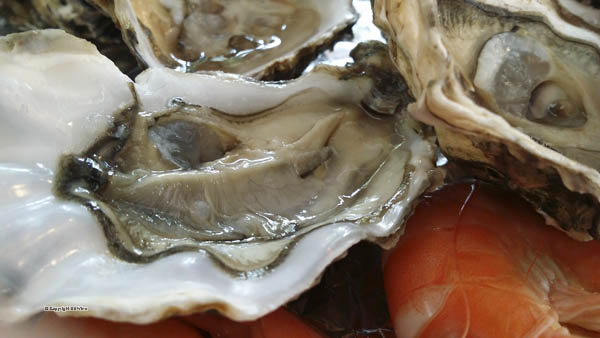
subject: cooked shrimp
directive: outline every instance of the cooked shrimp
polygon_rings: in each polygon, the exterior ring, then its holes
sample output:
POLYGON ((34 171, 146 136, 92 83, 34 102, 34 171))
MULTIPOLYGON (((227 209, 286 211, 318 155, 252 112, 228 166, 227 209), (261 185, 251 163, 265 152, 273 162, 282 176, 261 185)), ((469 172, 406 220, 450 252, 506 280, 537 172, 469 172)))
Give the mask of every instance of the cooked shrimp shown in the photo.
MULTIPOLYGON (((9 333, 9 337, 64 338, 76 337, 95 338, 164 338, 168 337, 187 338, 285 338, 322 338, 323 336, 315 330, 305 324, 293 314, 283 309, 279 309, 270 314, 255 321, 247 322, 236 322, 215 314, 200 314, 182 317, 176 317, 147 325, 138 325, 126 323, 118 323, 92 318, 61 318, 53 314, 45 314, 33 328, 20 330, 9 333)), ((3 338, 7 336, 0 334, 3 338)))
POLYGON ((572 336, 576 333, 590 335, 600 331, 600 242, 577 242, 563 233, 544 224, 543 219, 526 203, 514 195, 477 184, 448 186, 425 199, 408 222, 406 232, 388 259, 384 269, 387 298, 397 337, 521 337, 572 336))

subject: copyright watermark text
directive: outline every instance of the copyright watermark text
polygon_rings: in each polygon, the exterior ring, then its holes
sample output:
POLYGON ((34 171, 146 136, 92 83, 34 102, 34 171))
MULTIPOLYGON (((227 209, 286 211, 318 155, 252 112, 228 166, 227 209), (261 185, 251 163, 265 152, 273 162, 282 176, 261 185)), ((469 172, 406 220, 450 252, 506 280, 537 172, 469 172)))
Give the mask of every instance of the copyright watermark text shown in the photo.
POLYGON ((82 306, 44 306, 44 311, 49 312, 63 312, 82 311, 88 311, 88 307, 82 306))

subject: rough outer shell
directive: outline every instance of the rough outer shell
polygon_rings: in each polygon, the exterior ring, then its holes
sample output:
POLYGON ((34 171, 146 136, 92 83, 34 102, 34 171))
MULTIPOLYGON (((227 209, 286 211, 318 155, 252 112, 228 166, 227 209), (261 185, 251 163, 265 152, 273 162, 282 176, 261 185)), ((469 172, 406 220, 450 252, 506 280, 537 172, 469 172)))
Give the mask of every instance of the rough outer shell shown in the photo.
MULTIPOLYGON (((597 169, 580 163, 546 146, 552 139, 535 138, 503 117, 482 105, 484 98, 477 92, 474 81, 477 58, 491 31, 495 34, 519 29, 504 23, 513 20, 522 20, 523 25, 542 25, 562 39, 583 44, 596 53, 600 50, 600 36, 594 22, 598 19, 596 10, 589 8, 586 15, 580 17, 579 4, 572 1, 504 1, 375 0, 374 9, 375 23, 389 33, 392 58, 419 102, 409 107, 410 113, 418 119, 435 127, 443 151, 448 156, 462 161, 471 175, 508 185, 519 191, 545 215, 549 224, 559 226, 578 239, 600 238, 600 174, 597 169), (488 18, 488 25, 474 28, 480 17, 488 18)), ((597 124, 599 107, 594 105, 587 117, 597 124)), ((597 69, 597 65, 587 69, 593 74, 597 69)), ((597 87, 588 93, 594 96, 597 87)), ((597 130, 589 136, 596 137, 597 130)))
MULTIPOLYGON (((232 62, 241 66, 239 71, 234 68, 227 68, 233 59, 223 62, 205 63, 195 66, 196 57, 186 61, 179 57, 175 57, 175 51, 165 51, 167 45, 185 46, 185 42, 180 40, 183 24, 189 16, 184 16, 185 8, 191 0, 179 0, 143 2, 136 0, 93 0, 96 4, 106 10, 111 11, 111 15, 122 31, 124 40, 129 46, 140 61, 148 67, 167 67, 183 71, 214 70, 221 70, 269 80, 274 80, 290 78, 301 74, 302 70, 321 49, 331 44, 345 28, 351 25, 357 20, 358 16, 353 7, 350 0, 339 0, 321 1, 317 0, 299 1, 285 1, 280 3, 297 3, 308 8, 312 8, 322 16, 315 31, 304 39, 300 43, 281 55, 252 55, 256 52, 249 53, 253 61, 252 66, 245 66, 246 60, 232 62), (154 12, 141 18, 134 9, 136 4, 145 10, 154 12), (162 43, 164 47, 158 47, 158 42, 162 43), (167 40, 172 40, 177 43, 168 43, 167 40), (153 30, 162 30, 155 34, 153 30)), ((228 6, 234 6, 238 3, 247 4, 245 1, 229 2, 228 6)), ((250 32, 237 32, 242 35, 253 36, 250 32)), ((194 37, 200 40, 202 34, 195 32, 194 37)), ((217 45, 214 41, 207 45, 217 45)), ((199 22, 208 22, 206 19, 199 22)))
POLYGON ((6 26, 0 27, 0 35, 36 29, 55 28, 64 30, 69 33, 93 42, 98 47, 102 54, 112 59, 122 71, 129 75, 138 74, 140 70, 136 60, 122 40, 120 32, 106 12, 91 5, 87 0, 29 0, 25 1, 17 0, 5 0, 0 3, 0 16, 6 20, 6 26), (2 28, 7 31, 2 33, 2 28))
POLYGON ((120 38, 112 33, 117 31, 108 16, 84 0, 29 0, 25 1, 7 0, 0 4, 0 11, 4 11, 5 18, 16 30, 21 31, 32 29, 53 28, 58 28, 85 39, 92 40, 103 43, 113 43, 120 38))
POLYGON ((359 101, 371 88, 370 80, 362 78, 339 82, 335 72, 316 72, 289 83, 264 84, 231 75, 184 74, 164 69, 148 70, 137 78, 134 91, 132 83, 107 59, 99 54, 91 44, 56 29, 15 34, 0 39, 0 139, 4 146, 0 150, 0 172, 2 176, 0 200, 0 228, 3 234, 0 240, 0 319, 9 322, 22 320, 42 310, 45 305, 60 306, 74 305, 88 307, 88 311, 59 313, 63 315, 102 317, 111 320, 148 323, 170 315, 215 309, 234 319, 249 320, 263 315, 277 308, 314 284, 326 266, 339 257, 352 245, 363 239, 387 238, 399 230, 413 203, 429 183, 428 172, 432 165, 434 152, 431 145, 407 126, 405 136, 412 155, 408 163, 413 169, 410 183, 405 186, 406 198, 390 208, 380 222, 360 224, 334 223, 304 234, 287 253, 283 262, 272 271, 252 270, 243 275, 233 275, 217 266, 206 251, 177 253, 143 265, 127 263, 112 256, 101 228, 89 211, 82 205, 58 199, 52 193, 54 175, 60 154, 82 152, 111 125, 113 114, 134 105, 136 101, 148 111, 165 109, 173 97, 179 97, 191 104, 204 104, 233 113, 240 111, 259 111, 280 103, 288 96, 311 86, 318 86, 341 100, 359 101), (237 100, 231 100, 229 94, 235 90, 237 100))

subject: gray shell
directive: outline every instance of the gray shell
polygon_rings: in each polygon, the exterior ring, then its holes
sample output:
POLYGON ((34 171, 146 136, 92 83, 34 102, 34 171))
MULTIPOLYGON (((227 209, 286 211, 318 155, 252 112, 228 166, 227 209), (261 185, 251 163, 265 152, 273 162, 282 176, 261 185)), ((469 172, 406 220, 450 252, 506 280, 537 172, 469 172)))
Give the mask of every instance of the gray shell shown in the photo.
POLYGON ((507 1, 375 0, 375 22, 389 34, 393 59, 418 101, 408 109, 414 117, 435 127, 443 153, 459 162, 468 175, 507 185, 521 193, 538 208, 550 224, 558 226, 579 239, 600 238, 600 99, 597 94, 600 87, 600 37, 598 26, 600 11, 575 1, 507 1))

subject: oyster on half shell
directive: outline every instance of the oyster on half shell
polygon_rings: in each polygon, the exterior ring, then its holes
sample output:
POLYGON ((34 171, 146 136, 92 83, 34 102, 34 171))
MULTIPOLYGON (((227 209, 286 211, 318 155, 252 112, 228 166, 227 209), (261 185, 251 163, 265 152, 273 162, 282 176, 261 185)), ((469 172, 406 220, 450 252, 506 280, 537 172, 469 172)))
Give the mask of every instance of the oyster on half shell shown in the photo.
POLYGON ((600 238, 600 98, 597 94, 600 87, 600 10, 578 1, 510 1, 376 0, 374 12, 377 24, 389 33, 393 59, 419 101, 408 109, 417 119, 435 126, 441 148, 447 156, 469 163, 466 170, 477 177, 508 184, 518 190, 546 216, 549 223, 563 228, 578 238, 600 238))
POLYGON ((255 1, 233 0, 93 0, 97 4, 108 11, 123 32, 123 38, 140 60, 149 67, 167 67, 190 72, 202 70, 216 70, 270 79, 299 75, 319 49, 332 43, 338 34, 358 19, 350 0, 261 0, 255 1))
MULTIPOLYGON (((0 228, 0 319, 15 322, 42 310, 44 305, 78 305, 88 307, 88 312, 65 313, 141 323, 147 323, 169 315, 215 309, 234 319, 247 320, 269 313, 314 284, 325 267, 360 240, 367 239, 385 245, 394 240, 418 196, 428 186, 434 151, 413 120, 395 115, 368 116, 360 103, 374 87, 371 79, 334 67, 320 68, 294 81, 273 83, 258 82, 232 74, 185 74, 166 69, 149 69, 132 82, 90 44, 56 29, 15 34, 0 39, 0 139, 5 147, 0 148, 0 228)), ((369 111, 377 110, 377 101, 371 98, 369 111)))

